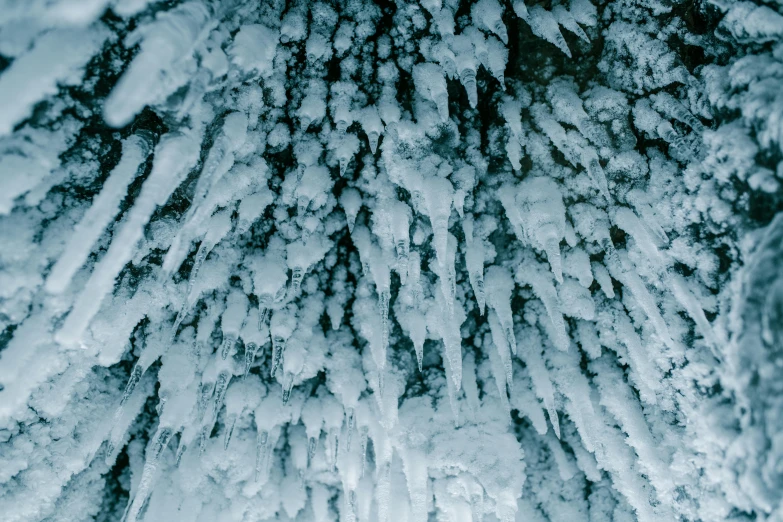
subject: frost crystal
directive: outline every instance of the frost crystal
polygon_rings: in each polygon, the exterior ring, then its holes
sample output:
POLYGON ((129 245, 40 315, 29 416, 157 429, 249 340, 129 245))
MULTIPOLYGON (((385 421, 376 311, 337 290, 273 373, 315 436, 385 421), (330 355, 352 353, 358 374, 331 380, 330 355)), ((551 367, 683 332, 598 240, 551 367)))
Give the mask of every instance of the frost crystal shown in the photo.
POLYGON ((778 1, 527 0, 261 0, 5 0, 0 11, 0 517, 5 521, 230 521, 373 522, 666 521, 783 520, 783 55, 783 4, 778 1))

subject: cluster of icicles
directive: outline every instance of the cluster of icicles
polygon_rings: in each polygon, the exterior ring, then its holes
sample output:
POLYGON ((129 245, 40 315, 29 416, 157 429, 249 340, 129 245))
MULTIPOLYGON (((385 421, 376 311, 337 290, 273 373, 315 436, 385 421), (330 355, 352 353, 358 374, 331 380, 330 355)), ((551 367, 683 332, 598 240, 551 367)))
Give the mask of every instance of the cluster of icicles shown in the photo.
MULTIPOLYGON (((327 431, 325 454, 332 471, 344 460, 345 503, 350 520, 356 507, 356 483, 364 475, 370 420, 373 414, 354 389, 342 404, 332 396, 300 402, 291 399, 294 386, 319 373, 324 362, 308 360, 308 350, 289 341, 304 321, 296 304, 306 273, 334 247, 313 218, 296 242, 271 244, 254 263, 253 291, 257 306, 242 292, 231 289, 219 320, 223 339, 213 357, 205 363, 213 329, 199 324, 218 321, 207 313, 195 328, 183 325, 203 295, 198 281, 210 253, 225 239, 246 233, 278 196, 265 186, 253 185, 251 168, 235 167, 234 156, 248 138, 248 116, 238 112, 228 114, 202 166, 191 203, 163 261, 159 279, 169 282, 185 261, 194 242, 200 242, 172 328, 166 332, 149 335, 124 392, 109 439, 107 458, 113 460, 143 396, 133 393, 152 364, 165 355, 160 372, 159 428, 149 445, 142 476, 125 518, 135 522, 149 496, 161 455, 176 434, 181 433, 175 461, 179 463, 190 445, 202 453, 225 405, 224 449, 228 447, 241 413, 253 410, 257 429, 256 481, 265 482, 282 425, 303 421, 307 442, 290 446, 303 484, 306 467, 315 457, 321 431, 327 431), (260 350, 271 339, 271 381, 281 372, 282 392, 266 396, 265 380, 251 372, 260 350), (238 372, 234 360, 240 338, 244 343, 244 362, 238 372), (191 347, 178 354, 169 348, 177 343, 191 347), (238 201, 236 222, 227 203, 238 201), (360 443, 351 440, 359 425, 360 443), (236 180, 224 182, 230 171, 236 180)), ((338 198, 365 274, 375 286, 377 306, 360 316, 360 334, 368 343, 378 376, 369 380, 386 426, 391 426, 397 396, 384 393, 393 271, 397 272, 401 284, 395 317, 412 342, 421 371, 427 334, 442 339, 449 398, 456 418, 456 396, 463 382, 463 360, 460 328, 467 316, 457 297, 457 239, 448 229, 453 209, 458 213, 465 239, 465 264, 479 311, 485 313, 510 390, 517 344, 510 300, 516 284, 531 287, 546 309, 552 345, 564 352, 571 345, 555 284, 564 282, 560 243, 577 246, 577 234, 567 220, 561 188, 552 178, 532 176, 500 187, 497 195, 517 240, 545 256, 552 274, 528 266, 514 273, 498 264, 484 268, 488 237, 496 227, 465 209, 465 202, 478 183, 476 168, 466 164, 453 172, 445 163, 425 166, 404 154, 424 138, 423 125, 400 120, 398 107, 366 107, 351 113, 351 103, 331 103, 336 130, 345 146, 337 148, 341 176, 358 148, 345 131, 355 118, 364 130, 373 155, 385 131, 381 152, 390 182, 411 195, 410 202, 389 198, 373 202, 371 221, 358 216, 367 202, 356 188, 344 189, 338 198), (410 233, 415 213, 429 219, 436 262, 429 265, 441 284, 426 298, 421 273, 422 255, 410 246, 410 233)), ((204 129, 186 129, 163 137, 156 147, 145 132, 125 138, 121 157, 46 280, 46 291, 61 294, 86 262, 93 247, 120 212, 120 203, 155 149, 152 168, 130 210, 116 226, 109 248, 97 263, 55 338, 64 345, 77 345, 134 253, 153 215, 198 164, 204 129)), ((477 102, 475 74, 477 59, 503 84, 507 35, 498 2, 484 0, 474 5, 473 18, 491 37, 474 28, 450 39, 450 44, 423 51, 434 61, 414 66, 412 75, 419 96, 432 103, 441 122, 449 121, 446 77, 459 78, 473 108, 477 102)), ((591 137, 600 130, 590 122, 578 96, 563 89, 553 96, 553 113, 541 104, 530 109, 535 122, 572 165, 583 167, 608 202, 611 197, 596 147, 563 127, 562 122, 591 137)), ((613 296, 611 275, 629 289, 665 343, 673 343, 651 293, 611 242, 608 217, 587 205, 573 210, 591 232, 578 231, 604 247, 606 267, 585 261, 606 295, 613 296)), ((708 320, 680 276, 671 269, 671 260, 656 245, 667 240, 651 218, 645 224, 627 207, 610 216, 660 268, 673 292, 708 338, 712 338, 708 320)), ((149 101, 126 94, 142 90, 131 80, 144 81, 151 63, 161 72, 183 52, 182 41, 167 47, 173 56, 152 59, 154 38, 149 39, 106 104, 108 122, 125 125, 149 101)), ((293 196, 300 216, 323 206, 334 184, 329 169, 319 163, 322 148, 302 142, 294 151, 299 160, 293 196)), ((573 13, 561 8, 551 12, 516 1, 513 9, 539 34, 570 55, 557 23, 584 37, 578 23, 593 24, 590 4, 573 1, 573 13)), ((506 98, 501 108, 509 133, 507 151, 512 166, 519 171, 524 138, 520 102, 506 98)), ((325 91, 312 88, 297 112, 303 130, 326 115, 325 91)), ((183 24, 176 36, 196 35, 209 16, 189 2, 178 13, 194 27, 183 24)), ((702 124, 675 102, 661 97, 654 107, 699 131, 702 124)), ((677 147, 689 146, 658 114, 657 134, 677 147)), ((263 28, 248 25, 239 31, 247 38, 266 35, 263 28)), ((546 404, 555 432, 560 436, 552 397, 546 404)), ((158 23, 176 20, 174 14, 158 23)))

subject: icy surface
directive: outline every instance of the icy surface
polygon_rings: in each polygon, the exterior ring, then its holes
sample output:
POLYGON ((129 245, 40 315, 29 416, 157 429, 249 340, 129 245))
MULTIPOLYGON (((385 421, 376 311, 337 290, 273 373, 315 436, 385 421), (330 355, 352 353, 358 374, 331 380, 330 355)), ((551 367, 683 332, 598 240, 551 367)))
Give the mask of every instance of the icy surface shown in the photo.
POLYGON ((783 6, 779 1, 526 0, 291 0, 0 0, 0 521, 5 522, 70 521, 373 522, 672 521, 783 520, 783 6))

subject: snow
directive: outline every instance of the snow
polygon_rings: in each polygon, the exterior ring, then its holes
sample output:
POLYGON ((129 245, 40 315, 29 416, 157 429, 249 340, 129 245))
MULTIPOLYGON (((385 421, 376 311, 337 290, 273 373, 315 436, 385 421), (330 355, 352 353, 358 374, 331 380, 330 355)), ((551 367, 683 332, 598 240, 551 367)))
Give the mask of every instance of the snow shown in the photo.
POLYGON ((48 97, 57 94, 59 85, 77 84, 87 62, 100 48, 108 35, 104 29, 97 27, 89 30, 71 29, 57 29, 46 33, 37 39, 32 49, 15 59, 11 65, 0 76, 0 98, 8 101, 0 115, 0 136, 6 136, 12 133, 15 126, 31 115, 34 105, 48 97))
POLYGON ((782 9, 777 3, 735 0, 689 5, 656 0, 525 2, 434 0, 395 3, 108 0, 30 0, 0 8, 0 465, 0 512, 3 520, 184 520, 329 522, 587 520, 778 520, 782 517, 780 346, 783 320, 781 166, 782 9))

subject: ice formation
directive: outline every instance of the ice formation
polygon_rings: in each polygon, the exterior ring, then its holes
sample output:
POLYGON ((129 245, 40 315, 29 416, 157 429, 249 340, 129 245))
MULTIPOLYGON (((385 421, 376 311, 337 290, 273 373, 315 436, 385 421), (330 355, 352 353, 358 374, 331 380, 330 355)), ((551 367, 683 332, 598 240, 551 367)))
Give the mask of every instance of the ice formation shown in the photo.
POLYGON ((666 521, 783 520, 783 185, 783 3, 779 0, 556 0, 540 3, 525 0, 4 0, 0 10, 0 521, 224 521, 379 522, 666 521))

